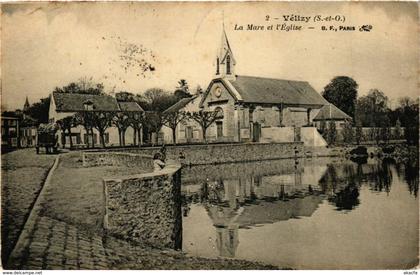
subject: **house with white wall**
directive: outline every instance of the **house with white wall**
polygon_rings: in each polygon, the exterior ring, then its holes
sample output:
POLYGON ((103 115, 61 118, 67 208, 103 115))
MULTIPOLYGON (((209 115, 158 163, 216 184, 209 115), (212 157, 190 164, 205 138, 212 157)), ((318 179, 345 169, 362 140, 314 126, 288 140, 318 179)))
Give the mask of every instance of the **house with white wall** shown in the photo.
MULTIPOLYGON (((49 111, 49 122, 57 122, 67 117, 70 117, 74 115, 78 112, 86 111, 119 112, 143 112, 142 108, 135 102, 118 102, 115 98, 108 95, 95 95, 87 94, 65 93, 60 93, 54 92, 51 96, 49 111)), ((81 124, 71 128, 71 137, 67 132, 64 136, 61 130, 59 133, 59 142, 61 145, 70 143, 70 138, 72 139, 73 145, 82 147, 92 143, 98 146, 100 143, 100 138, 97 130, 93 128, 93 140, 86 132, 81 124)), ((106 130, 105 137, 105 144, 109 146, 119 146, 119 135, 118 130, 113 124, 106 130)), ((131 145, 134 139, 134 130, 130 126, 126 132, 126 145, 131 145)))

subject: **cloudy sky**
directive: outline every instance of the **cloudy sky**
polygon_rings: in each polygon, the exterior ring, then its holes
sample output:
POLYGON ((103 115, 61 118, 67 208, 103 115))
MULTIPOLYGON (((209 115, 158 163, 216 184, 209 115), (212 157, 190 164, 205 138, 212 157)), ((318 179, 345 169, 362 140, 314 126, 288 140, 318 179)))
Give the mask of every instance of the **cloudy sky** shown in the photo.
POLYGON ((173 91, 179 79, 185 78, 193 89, 197 85, 206 88, 214 73, 214 61, 220 41, 223 21, 237 63, 236 74, 308 81, 319 93, 334 76, 345 75, 353 77, 359 84, 359 95, 364 95, 372 88, 381 89, 392 101, 401 96, 418 97, 417 75, 419 58, 417 25, 419 12, 415 3, 254 3, 150 3, 118 3, 24 4, 2 5, 2 106, 7 109, 22 108, 26 95, 32 103, 47 95, 57 86, 62 86, 84 77, 92 77, 94 81, 104 83, 107 92, 124 90, 140 93, 151 87, 159 87, 173 91), (314 26, 316 29, 291 32, 271 31, 235 31, 233 26, 247 24, 266 25, 280 21, 265 22, 266 14, 273 18, 291 14, 307 16, 346 15, 345 25, 361 26, 366 24, 374 26, 371 32, 324 32, 319 29, 322 23, 313 23, 303 26, 314 26), (144 52, 140 58, 152 64, 155 70, 143 73, 136 67, 132 66, 125 70, 121 58, 127 45, 136 45, 144 52))

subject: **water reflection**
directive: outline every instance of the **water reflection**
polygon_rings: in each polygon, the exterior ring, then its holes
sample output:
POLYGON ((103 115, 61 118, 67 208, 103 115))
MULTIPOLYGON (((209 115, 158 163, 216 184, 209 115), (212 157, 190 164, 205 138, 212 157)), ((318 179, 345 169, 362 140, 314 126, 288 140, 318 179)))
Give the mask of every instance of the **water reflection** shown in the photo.
MULTIPOLYGON (((348 214, 362 204, 361 189, 365 186, 372 192, 376 192, 390 194, 394 176, 407 183, 409 192, 413 197, 417 197, 418 189, 418 169, 415 169, 417 164, 411 165, 388 160, 374 160, 370 159, 356 160, 330 159, 316 159, 302 161, 286 160, 206 166, 197 166, 183 169, 183 217, 188 219, 192 205, 196 205, 203 208, 212 225, 215 238, 214 242, 218 252, 217 256, 234 258, 241 242, 247 241, 240 238, 241 229, 250 229, 270 224, 312 216, 324 201, 334 206, 336 211, 348 214)), ((272 245, 276 245, 274 239, 272 245)))
POLYGON ((401 165, 397 165, 397 170, 399 174, 399 175, 403 175, 404 180, 407 182, 409 188, 410 194, 415 195, 413 196, 417 197, 419 185, 419 166, 418 159, 414 159, 416 160, 407 160, 401 165))
MULTIPOLYGON (((233 164, 217 166, 215 170, 211 171, 214 167, 197 166, 190 170, 186 169, 186 173, 193 172, 201 183, 184 186, 183 207, 184 218, 188 216, 191 203, 202 203, 216 231, 216 243, 220 256, 227 257, 234 257, 236 249, 239 243, 238 229, 296 218, 303 216, 310 216, 316 209, 322 199, 316 185, 302 183, 303 164, 299 161, 293 160, 281 161, 261 162, 242 164, 233 164)), ((189 179, 190 175, 186 174, 184 178, 189 179)), ((322 170, 314 174, 321 174, 322 170)))

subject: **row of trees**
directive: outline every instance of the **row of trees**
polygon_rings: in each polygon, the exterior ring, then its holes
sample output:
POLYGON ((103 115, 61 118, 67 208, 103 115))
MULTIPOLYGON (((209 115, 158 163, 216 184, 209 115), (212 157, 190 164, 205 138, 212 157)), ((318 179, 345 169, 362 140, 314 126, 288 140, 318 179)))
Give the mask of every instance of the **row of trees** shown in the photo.
MULTIPOLYGON (((125 146, 126 143, 125 138, 127 129, 130 127, 134 130, 133 141, 134 145, 141 144, 143 133, 148 141, 151 141, 151 133, 156 133, 155 137, 157 142, 159 132, 164 125, 172 129, 173 135, 173 142, 176 143, 176 128, 178 124, 187 119, 191 119, 197 122, 201 126, 204 139, 208 128, 217 118, 217 112, 207 111, 202 111, 189 113, 176 111, 169 112, 165 110, 183 98, 191 97, 186 80, 182 79, 178 83, 179 85, 173 93, 168 92, 158 88, 149 89, 144 94, 136 94, 125 91, 119 92, 114 95, 117 101, 132 102, 136 102, 142 107, 145 112, 120 111, 116 112, 112 111, 104 111, 88 110, 80 111, 73 115, 65 118, 58 121, 64 135, 72 136, 72 128, 79 125, 83 126, 88 137, 87 142, 88 148, 94 146, 94 128, 99 133, 100 143, 104 148, 106 144, 105 139, 105 135, 108 128, 114 126, 118 129, 120 146, 125 146)), ((105 95, 103 84, 94 84, 91 79, 84 78, 61 88, 56 88, 53 92, 66 93, 105 95)), ((48 122, 48 108, 50 99, 46 98, 37 103, 33 104, 27 111, 28 115, 36 118, 41 122, 48 122)), ((202 93, 201 88, 197 86, 196 93, 202 93)), ((73 141, 70 137, 70 147, 73 147, 73 141)))
MULTIPOLYGON (((106 131, 109 127, 114 126, 118 129, 120 146, 125 146, 125 134, 128 127, 132 127, 134 131, 133 140, 133 145, 142 144, 141 131, 143 127, 154 128, 158 133, 163 125, 172 129, 173 144, 176 144, 176 128, 179 123, 187 119, 191 119, 195 121, 201 126, 203 139, 206 141, 206 131, 218 118, 218 113, 215 111, 205 111, 201 110, 197 112, 170 112, 166 113, 161 116, 155 112, 128 112, 82 111, 58 121, 64 134, 71 136, 71 129, 79 125, 83 126, 87 135, 90 136, 91 143, 87 139, 87 147, 93 147, 94 134, 93 129, 98 131, 102 148, 106 146, 105 141, 105 135, 106 131)), ((73 147, 72 140, 70 138, 70 147, 73 147)))
MULTIPOLYGON (((396 135, 390 131, 390 127, 395 127, 396 129, 405 128, 404 136, 409 144, 418 144, 419 110, 419 100, 414 100, 408 97, 402 97, 398 99, 397 105, 393 110, 389 106, 389 99, 383 92, 377 89, 371 89, 366 96, 357 97, 358 83, 350 77, 344 76, 338 76, 333 79, 324 89, 322 94, 327 100, 352 117, 353 121, 353 125, 356 129, 353 134, 355 140, 368 139, 375 140, 378 144, 380 140, 385 142, 396 135), (367 137, 363 137, 362 127, 370 127, 370 132, 367 137)), ((326 136, 330 135, 330 140, 337 135, 336 130, 325 125, 323 131, 326 136)), ((347 140, 346 136, 351 137, 350 130, 345 128, 343 131, 343 138, 347 140)))
POLYGON ((327 123, 325 121, 321 123, 320 131, 323 137, 324 137, 328 144, 334 144, 338 142, 343 142, 347 144, 351 144, 354 143, 359 144, 363 141, 372 141, 376 143, 376 144, 380 144, 380 142, 387 143, 392 139, 395 140, 405 139, 410 142, 416 142, 413 139, 413 134, 406 128, 404 132, 398 119, 395 127, 392 128, 385 125, 381 127, 369 127, 367 131, 363 131, 363 128, 359 122, 354 128, 351 121, 346 121, 343 128, 339 131, 336 129, 336 125, 334 121, 331 121, 327 123))

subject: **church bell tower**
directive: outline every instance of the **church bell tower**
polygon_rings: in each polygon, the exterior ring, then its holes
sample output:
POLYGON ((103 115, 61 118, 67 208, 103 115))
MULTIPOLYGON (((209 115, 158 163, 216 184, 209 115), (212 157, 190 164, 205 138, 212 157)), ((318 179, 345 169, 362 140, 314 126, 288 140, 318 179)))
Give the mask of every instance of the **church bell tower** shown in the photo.
POLYGON ((27 95, 26 98, 23 109, 23 112, 27 112, 30 106, 29 101, 27 95))
POLYGON ((225 30, 223 25, 222 37, 221 39, 221 43, 216 60, 216 72, 215 77, 218 78, 225 78, 233 80, 235 79, 235 71, 236 59, 235 61, 225 30))

